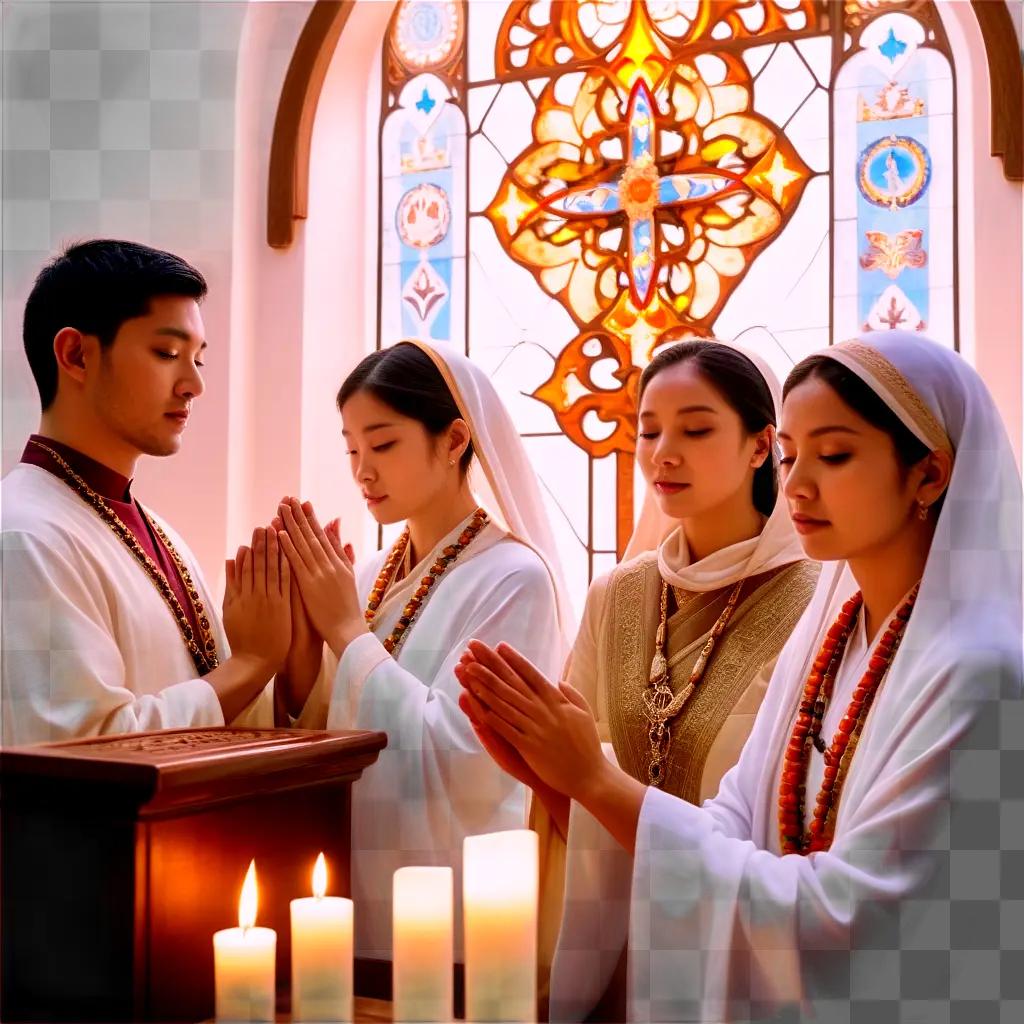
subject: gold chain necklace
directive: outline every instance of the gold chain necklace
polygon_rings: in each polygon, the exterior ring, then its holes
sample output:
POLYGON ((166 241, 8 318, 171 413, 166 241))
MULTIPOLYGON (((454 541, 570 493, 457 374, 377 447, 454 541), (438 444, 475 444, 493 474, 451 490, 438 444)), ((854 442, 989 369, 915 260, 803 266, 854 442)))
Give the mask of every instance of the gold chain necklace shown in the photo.
POLYGON ((65 482, 88 504, 96 510, 100 517, 125 545, 150 578, 174 616, 185 644, 200 675, 204 675, 218 666, 219 661, 209 619, 200 595, 194 584, 188 569, 161 527, 146 516, 141 507, 136 506, 143 518, 165 546, 180 575, 200 629, 200 644, 195 637, 195 632, 163 571, 146 552, 127 526, 101 495, 91 488, 55 450, 31 438, 31 443, 47 453, 63 473, 65 482))
POLYGON ((674 694, 670 685, 666 646, 669 584, 663 578, 661 589, 659 621, 649 679, 643 694, 644 711, 649 723, 648 738, 650 742, 648 772, 649 783, 658 788, 664 783, 665 771, 671 740, 671 724, 688 702, 703 676, 717 640, 726 627, 737 605, 744 580, 740 580, 734 587, 697 660, 686 684, 678 694, 674 694))
MULTIPOLYGON (((394 654, 436 582, 489 521, 488 513, 482 508, 477 508, 471 521, 461 533, 454 544, 445 546, 406 605, 390 635, 382 642, 389 654, 394 654)), ((390 551, 372 588, 364 614, 368 626, 372 626, 380 604, 397 571, 398 566, 405 554, 409 543, 409 531, 407 526, 390 551)))

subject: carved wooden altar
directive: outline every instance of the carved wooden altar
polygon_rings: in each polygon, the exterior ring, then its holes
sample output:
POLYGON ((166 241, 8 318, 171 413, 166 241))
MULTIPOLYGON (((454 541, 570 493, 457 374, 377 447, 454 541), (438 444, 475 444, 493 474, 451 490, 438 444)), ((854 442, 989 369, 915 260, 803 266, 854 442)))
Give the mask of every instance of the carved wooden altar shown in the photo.
POLYGON ((212 933, 237 924, 239 890, 250 860, 255 857, 259 884, 259 923, 277 930, 277 982, 279 994, 288 992, 289 900, 310 894, 311 868, 322 849, 331 868, 330 893, 349 895, 351 787, 387 742, 383 733, 215 728, 139 734, 8 749, 0 752, 0 901, 2 905, 2 960, 0 1018, 6 1021, 201 1021, 214 1015, 212 933))

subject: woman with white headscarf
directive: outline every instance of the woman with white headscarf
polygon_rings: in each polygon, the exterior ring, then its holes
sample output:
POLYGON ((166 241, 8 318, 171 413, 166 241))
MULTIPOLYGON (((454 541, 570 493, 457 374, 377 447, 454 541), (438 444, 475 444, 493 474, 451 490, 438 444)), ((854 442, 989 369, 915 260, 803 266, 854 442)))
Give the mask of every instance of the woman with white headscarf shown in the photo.
POLYGON ((461 855, 464 836, 523 826, 525 789, 491 763, 457 705, 459 687, 452 670, 469 638, 482 637, 493 643, 510 636, 552 674, 562 665, 570 633, 557 556, 536 479, 514 425, 484 371, 448 348, 406 341, 367 356, 344 381, 337 399, 354 477, 376 521, 406 524, 395 544, 355 567, 334 523, 322 530, 311 508, 289 498, 282 503, 277 524, 310 624, 300 623, 289 666, 277 679, 285 704, 300 726, 382 730, 389 744, 352 793, 352 890, 356 905, 356 952, 370 959, 391 959, 391 876, 402 865, 453 865, 457 906, 461 898, 461 855))
MULTIPOLYGON (((999 794, 999 757, 980 786, 951 776, 991 702, 1019 698, 1021 690, 1021 489, 1012 452, 992 399, 976 373, 952 352, 918 336, 895 331, 837 345, 797 366, 787 382, 780 433, 785 497, 807 553, 826 562, 815 595, 780 658, 748 742, 714 798, 698 808, 617 772, 603 759, 593 722, 574 690, 542 692, 534 669, 508 649, 478 649, 466 709, 515 748, 541 780, 573 799, 570 828, 615 836, 626 858, 568 904, 552 981, 552 1019, 583 1019, 594 999, 583 972, 600 959, 604 921, 623 905, 629 913, 630 1020, 740 1021, 774 1019, 848 1020, 855 972, 879 998, 901 999, 898 972, 894 991, 869 960, 873 952, 922 941, 912 930, 915 907, 958 895, 957 877, 933 873, 942 851, 961 844, 997 851, 999 837, 962 836, 964 800, 999 794), (561 737, 555 749, 544 746, 548 733, 561 737)), ((929 983, 941 999, 951 973, 948 962, 929 983)), ((965 934, 944 941, 941 933, 928 938, 951 950, 964 949, 965 934)))
MULTIPOLYGON (((806 559, 777 490, 775 428, 780 389, 771 371, 737 348, 715 341, 690 339, 661 348, 640 378, 636 459, 648 486, 644 508, 622 564, 592 583, 565 680, 585 697, 595 714, 607 755, 635 778, 695 803, 714 795, 725 772, 735 763, 751 728, 779 653, 810 599, 820 567, 806 559)), ((541 962, 549 964, 560 923, 564 880, 570 899, 578 887, 589 885, 597 864, 610 859, 589 844, 566 847, 568 800, 540 788, 530 819, 541 838, 541 962)), ((612 985, 605 1003, 611 1015, 624 986, 612 985)))

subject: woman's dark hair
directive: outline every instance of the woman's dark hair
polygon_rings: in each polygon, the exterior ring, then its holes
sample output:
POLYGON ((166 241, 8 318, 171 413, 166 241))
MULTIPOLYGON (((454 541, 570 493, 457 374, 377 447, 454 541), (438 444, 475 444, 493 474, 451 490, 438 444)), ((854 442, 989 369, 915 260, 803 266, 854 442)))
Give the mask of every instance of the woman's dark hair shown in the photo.
POLYGON ((788 376, 783 389, 784 399, 798 386, 808 380, 817 379, 828 385, 850 409, 870 424, 888 434, 892 440, 898 457, 904 469, 908 469, 929 454, 929 448, 911 432, 870 386, 856 374, 840 363, 824 355, 813 355, 798 363, 788 376))
MULTIPOLYGON (((419 347, 410 343, 400 343, 367 355, 343 382, 337 396, 338 412, 355 393, 366 391, 401 415, 420 422, 431 436, 438 436, 462 415, 448 386, 433 360, 419 347)), ((471 439, 460 461, 460 473, 467 474, 474 453, 473 443, 471 439)))
POLYGON ((124 321, 149 314, 151 299, 166 296, 179 296, 201 301, 208 289, 201 273, 177 255, 130 241, 99 239, 72 245, 41 269, 26 303, 23 325, 24 349, 40 395, 43 412, 49 408, 57 394, 58 368, 53 348, 55 335, 66 326, 98 338, 102 349, 110 347, 124 321))
MULTIPOLYGON (((679 342, 661 350, 644 369, 640 379, 639 394, 641 398, 651 380, 666 368, 684 363, 693 363, 701 374, 721 395, 730 407, 738 414, 747 433, 753 435, 776 423, 774 405, 769 387, 762 374, 751 360, 737 350, 718 342, 705 340, 690 340, 679 342)), ((770 516, 777 500, 777 475, 774 461, 770 456, 754 473, 752 498, 755 508, 763 515, 770 516)))

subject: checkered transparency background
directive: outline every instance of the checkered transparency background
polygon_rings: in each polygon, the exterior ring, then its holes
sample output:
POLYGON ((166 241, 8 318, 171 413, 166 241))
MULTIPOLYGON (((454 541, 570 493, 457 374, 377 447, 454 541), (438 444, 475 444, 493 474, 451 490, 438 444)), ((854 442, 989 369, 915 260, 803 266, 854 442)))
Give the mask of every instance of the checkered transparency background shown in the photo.
MULTIPOLYGON (((209 336, 226 337, 230 273, 235 75, 245 4, 215 2, 41 2, 2 0, 3 457, 5 471, 17 458, 26 435, 37 424, 38 402, 21 348, 20 329, 24 298, 41 263, 65 241, 101 235, 128 237, 178 252, 202 268, 212 287, 204 312, 209 336)), ((897 908, 878 949, 810 951, 836 1000, 829 1021, 914 1024, 1018 1024, 1024 1020, 1024 705, 1018 700, 992 698, 971 740, 955 755, 950 766, 955 797, 943 848, 931 851, 936 873, 929 891, 897 908)), ((210 388, 228 386, 214 358, 208 374, 210 388)))
POLYGON ((200 266, 212 286, 205 312, 208 332, 227 325, 231 235, 235 72, 245 4, 212 2, 43 2, 3 0, 3 181, 3 469, 9 468, 38 417, 38 399, 21 349, 20 330, 24 299, 41 262, 65 242, 96 236, 125 237, 175 251, 200 266))

